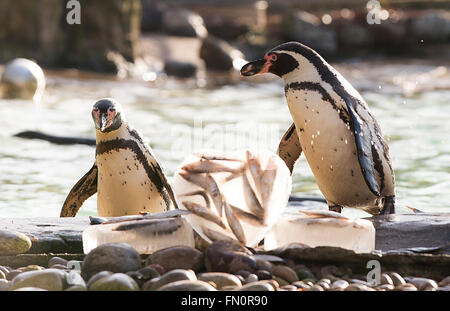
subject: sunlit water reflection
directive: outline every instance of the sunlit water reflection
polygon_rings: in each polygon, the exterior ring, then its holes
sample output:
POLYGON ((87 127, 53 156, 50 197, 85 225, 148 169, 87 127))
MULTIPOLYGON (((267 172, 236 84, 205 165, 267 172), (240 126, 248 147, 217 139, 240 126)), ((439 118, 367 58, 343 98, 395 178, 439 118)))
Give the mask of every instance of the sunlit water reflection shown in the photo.
MULTIPOLYGON (((91 167, 94 160, 94 148, 82 145, 62 146, 38 140, 28 140, 12 137, 16 133, 23 130, 38 130, 56 135, 95 137, 90 111, 93 104, 100 97, 113 97, 123 104, 128 120, 149 141, 161 163, 170 177, 184 157, 199 149, 233 150, 243 148, 264 148, 275 151, 281 137, 292 121, 285 101, 281 82, 277 81, 261 84, 242 83, 235 85, 212 88, 191 88, 177 83, 155 88, 142 82, 102 80, 77 80, 53 75, 49 79, 46 99, 40 106, 27 101, 0 100, 0 217, 23 217, 58 216, 62 204, 71 187, 91 167)), ((429 212, 450 212, 450 146, 449 142, 450 124, 450 90, 427 91, 413 97, 404 98, 401 94, 380 91, 362 92, 389 141, 391 156, 396 176, 398 213, 409 213, 407 205, 429 212)), ((295 169, 293 188, 293 193, 300 195, 320 195, 312 174, 303 155, 295 169)), ((96 196, 92 196, 84 205, 79 215, 96 215, 96 196)), ((345 214, 367 216, 368 214, 350 209, 344 209, 345 214)))

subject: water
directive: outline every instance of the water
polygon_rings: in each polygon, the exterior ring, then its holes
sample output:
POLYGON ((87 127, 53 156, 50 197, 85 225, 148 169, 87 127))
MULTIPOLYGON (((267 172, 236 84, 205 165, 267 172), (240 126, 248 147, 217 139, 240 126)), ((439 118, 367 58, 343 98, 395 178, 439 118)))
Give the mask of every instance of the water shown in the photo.
MULTIPOLYGON (((70 189, 93 164, 95 151, 93 147, 80 145, 60 146, 37 140, 28 140, 12 137, 16 133, 23 130, 37 130, 57 135, 94 137, 95 133, 90 113, 91 107, 96 100, 103 97, 113 97, 122 103, 128 119, 133 126, 139 130, 150 143, 170 179, 176 168, 187 155, 199 149, 233 150, 250 147, 267 149, 275 151, 281 137, 292 121, 284 97, 281 81, 272 79, 265 83, 242 83, 212 88, 196 88, 191 85, 170 81, 159 86, 137 81, 117 81, 111 78, 103 79, 98 76, 71 77, 71 75, 52 72, 48 74, 48 86, 44 102, 38 105, 28 101, 0 100, 0 217, 31 217, 58 216, 63 202, 70 189)), ((429 87, 432 81, 422 78, 424 74, 437 69, 437 65, 401 65, 383 67, 377 80, 373 81, 374 71, 365 74, 363 65, 341 64, 339 69, 361 92, 377 118, 385 135, 389 139, 390 152, 396 176, 397 196, 397 209, 399 213, 410 213, 406 206, 411 206, 427 212, 450 212, 450 133, 450 88, 441 86, 437 89, 429 87), (412 84, 413 88, 426 85, 420 93, 410 93, 414 73, 421 76, 420 84, 412 84)), ((303 155, 294 172, 293 193, 301 195, 320 195, 312 174, 303 155)), ((78 216, 96 215, 96 195, 85 202, 78 216)), ((343 209, 346 215, 369 216, 363 212, 350 209, 343 209)))

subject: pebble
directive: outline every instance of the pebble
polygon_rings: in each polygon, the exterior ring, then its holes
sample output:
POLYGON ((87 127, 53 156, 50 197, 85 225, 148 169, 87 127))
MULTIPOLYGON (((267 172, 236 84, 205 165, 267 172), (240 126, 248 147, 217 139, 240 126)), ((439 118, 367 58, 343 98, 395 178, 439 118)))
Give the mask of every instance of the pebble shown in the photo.
POLYGON ((236 275, 220 272, 208 272, 206 273, 202 273, 197 276, 198 280, 204 281, 206 282, 210 281, 215 283, 217 289, 221 289, 225 286, 238 286, 238 287, 242 286, 242 284, 238 277, 234 276, 236 275))
POLYGON ((30 238, 24 234, 19 232, 6 230, 0 230, 0 255, 14 255, 24 253, 30 249, 32 244, 30 238))
POLYGON ((8 280, 4 279, 0 279, 0 291, 6 291, 8 290, 10 286, 10 282, 8 280))
POLYGON ((33 271, 44 270, 45 268, 41 266, 35 265, 27 265, 29 266, 19 268, 18 270, 23 271, 21 272, 33 271))
POLYGON ((251 273, 249 271, 243 270, 239 270, 236 274, 242 276, 245 280, 251 273))
POLYGON ((5 276, 10 272, 10 268, 9 270, 8 268, 4 266, 0 266, 0 271, 1 271, 3 272, 5 276))
POLYGON ((259 280, 268 280, 272 278, 272 276, 271 272, 270 272, 266 270, 257 270, 259 271, 255 271, 257 272, 255 273, 259 280))
POLYGON ((401 284, 395 287, 394 290, 399 291, 417 291, 417 289, 413 284, 407 283, 403 283, 405 284, 401 284))
POLYGON ((311 286, 302 281, 298 281, 291 284, 293 285, 300 289, 310 289, 311 287, 311 286))
POLYGON ((349 283, 345 280, 338 280, 334 282, 331 285, 330 289, 336 291, 342 291, 346 289, 349 285, 349 283))
POLYGON ((274 276, 273 279, 274 280, 278 282, 276 283, 278 283, 280 287, 287 285, 290 285, 288 284, 290 283, 285 280, 279 277, 274 276))
POLYGON ((323 280, 319 280, 321 281, 317 282, 317 285, 321 286, 322 288, 326 290, 330 289, 330 283, 323 280))
POLYGON ((134 248, 127 244, 123 243, 108 243, 99 246, 89 252, 84 259, 82 267, 82 277, 88 280, 90 277, 100 271, 109 271, 117 273, 125 273, 129 271, 135 271, 140 269, 141 267, 140 255, 134 248))
POLYGON ((13 289, 15 290, 11 289, 9 290, 16 291, 34 291, 32 292, 37 291, 48 291, 45 289, 34 287, 21 287, 23 288, 13 289))
POLYGON ((257 275, 252 273, 253 274, 249 274, 245 280, 245 284, 256 282, 259 280, 257 275))
POLYGON ((143 290, 150 291, 154 291, 163 286, 167 284, 172 283, 177 281, 188 280, 192 281, 197 280, 197 278, 193 270, 174 269, 170 271, 159 277, 150 280, 143 285, 143 290))
POLYGON ((235 275, 241 282, 241 284, 244 284, 245 283, 245 279, 242 275, 236 274, 235 275))
POLYGON ((338 268, 336 266, 330 265, 329 266, 325 266, 321 268, 321 273, 322 277, 325 277, 327 275, 331 275, 335 277, 341 277, 344 275, 342 271, 338 268))
POLYGON ((22 272, 13 279, 9 290, 14 290, 25 287, 34 287, 44 289, 50 291, 59 291, 63 290, 64 285, 66 276, 66 273, 60 270, 56 269, 45 269, 47 270, 42 270, 22 272))
POLYGON ((204 262, 203 253, 193 248, 184 246, 175 246, 156 251, 147 258, 146 264, 159 264, 167 271, 175 269, 190 269, 196 272, 200 271, 204 267, 204 262))
POLYGON ((428 290, 432 290, 438 288, 438 284, 433 280, 425 278, 415 277, 413 278, 408 278, 408 283, 410 283, 417 287, 417 288, 419 291, 428 290))
POLYGON ((387 291, 394 290, 394 285, 390 284, 383 284, 376 287, 377 290, 382 290, 387 291))
POLYGON ((226 240, 219 240, 211 244, 205 251, 205 265, 208 272, 220 272, 235 273, 241 270, 245 270, 251 272, 251 273, 257 270, 257 261, 251 256, 252 254, 249 250, 236 241, 226 240))
POLYGON ((393 285, 394 284, 392 279, 388 274, 384 273, 382 273, 380 277, 380 283, 383 284, 393 285))
POLYGON ((57 264, 65 266, 67 269, 67 265, 68 261, 60 257, 53 257, 49 260, 48 265, 50 267, 51 267, 57 264))
POLYGON ((180 280, 182 281, 177 281, 169 283, 158 288, 157 291, 216 291, 216 289, 210 284, 206 282, 199 280, 180 280))
POLYGON ((299 281, 299 279, 296 272, 291 268, 287 266, 279 265, 278 266, 274 266, 272 270, 272 274, 288 282, 288 283, 292 283, 298 281, 299 281))
POLYGON ((308 268, 303 265, 298 265, 294 267, 294 269, 295 271, 299 280, 303 280, 308 279, 315 281, 316 281, 316 277, 315 276, 308 268))
POLYGON ((108 275, 98 279, 90 285, 89 290, 92 291, 138 291, 139 287, 137 283, 129 276, 123 273, 113 273, 115 274, 108 275))
POLYGON ((395 272, 389 272, 391 273, 387 273, 390 277, 392 281, 394 286, 398 286, 406 283, 402 276, 395 272))
POLYGON ((156 264, 149 264, 151 265, 147 265, 146 268, 151 268, 155 270, 160 274, 158 275, 162 275, 165 274, 166 271, 165 271, 164 267, 160 266, 162 265, 156 264))
POLYGON ((155 269, 149 266, 147 266, 137 271, 142 275, 142 276, 144 280, 149 280, 160 276, 161 274, 155 269))
POLYGON ((57 264, 55 264, 49 267, 51 268, 63 270, 68 270, 68 267, 65 265, 57 264))
POLYGON ((321 286, 317 285, 315 285, 311 286, 308 290, 309 291, 324 291, 324 290, 321 286))
POLYGON ((374 290, 372 289, 366 285, 358 283, 351 283, 346 287, 344 291, 363 291, 374 290))
POLYGON ((86 286, 78 285, 75 285, 71 286, 65 289, 64 291, 87 291, 87 287, 86 286))
POLYGON ((95 274, 88 280, 87 285, 88 288, 95 282, 100 279, 105 277, 108 276, 112 275, 113 273, 109 271, 102 271, 95 274))
POLYGON ((293 285, 286 285, 284 286, 283 286, 280 288, 288 291, 297 291, 297 287, 293 285))
POLYGON ((273 285, 266 281, 256 281, 258 282, 254 282, 247 284, 246 284, 239 288, 235 289, 235 290, 240 291, 273 291, 276 289, 273 285))
POLYGON ((438 284, 440 287, 447 287, 445 286, 450 285, 450 276, 447 276, 447 277, 441 280, 438 284))
POLYGON ((273 264, 270 262, 266 260, 259 258, 256 259, 257 265, 257 269, 260 270, 269 271, 267 272, 272 273, 273 264))
POLYGON ((13 269, 15 270, 11 270, 6 276, 6 279, 10 281, 14 279, 15 277, 21 273, 22 273, 22 271, 17 269, 13 269))

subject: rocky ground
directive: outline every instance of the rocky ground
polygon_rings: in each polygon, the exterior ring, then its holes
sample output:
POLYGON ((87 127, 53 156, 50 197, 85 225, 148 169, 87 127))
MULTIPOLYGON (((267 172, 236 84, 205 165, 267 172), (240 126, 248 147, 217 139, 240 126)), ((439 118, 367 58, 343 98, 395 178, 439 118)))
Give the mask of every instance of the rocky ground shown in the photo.
POLYGON ((287 248, 277 255, 256 253, 232 241, 217 241, 202 251, 190 247, 176 246, 160 250, 146 257, 141 255, 133 248, 127 244, 121 243, 104 244, 91 251, 83 260, 68 260, 56 256, 51 258, 45 266, 33 265, 16 268, 0 265, 0 291, 46 290, 53 291, 187 291, 366 291, 450 291, 450 276, 435 279, 405 275, 392 271, 388 271, 380 275, 379 283, 368 283, 366 276, 345 266, 333 265, 325 265, 317 268, 294 256, 302 247, 298 245, 287 248))
POLYGON ((334 247, 318 247, 312 248, 296 243, 267 252, 260 249, 247 248, 234 241, 218 241, 209 245, 196 242, 196 248, 177 246, 161 249, 149 255, 141 255, 130 245, 122 243, 105 244, 97 247, 86 255, 82 254, 81 231, 89 225, 89 220, 83 218, 63 219, 8 219, 0 222, 0 290, 141 290, 146 291, 193 290, 280 291, 414 291, 450 291, 450 257, 448 249, 448 215, 422 215, 397 215, 383 216, 373 220, 377 231, 377 250, 369 254, 357 254, 352 251, 334 247), (367 276, 371 270, 367 266, 373 259, 380 264, 380 282, 367 276), (26 234, 17 233, 18 229, 25 230, 26 234))

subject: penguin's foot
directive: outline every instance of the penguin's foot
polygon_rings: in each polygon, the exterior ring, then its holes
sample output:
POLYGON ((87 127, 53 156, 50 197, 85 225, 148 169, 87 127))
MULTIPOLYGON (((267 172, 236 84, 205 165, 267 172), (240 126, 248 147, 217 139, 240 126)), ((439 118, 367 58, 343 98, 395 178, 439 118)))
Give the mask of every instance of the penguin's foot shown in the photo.
POLYGON ((380 213, 381 215, 390 214, 394 214, 395 212, 395 196, 387 196, 389 197, 385 197, 385 199, 383 207, 380 213))
POLYGON ((332 206, 327 207, 329 208, 329 211, 338 212, 336 213, 341 213, 342 209, 342 206, 336 205, 332 206))

